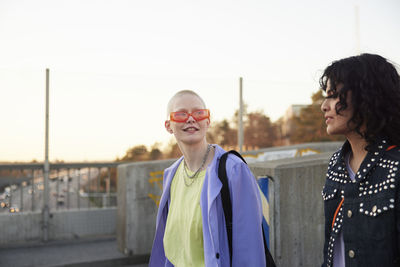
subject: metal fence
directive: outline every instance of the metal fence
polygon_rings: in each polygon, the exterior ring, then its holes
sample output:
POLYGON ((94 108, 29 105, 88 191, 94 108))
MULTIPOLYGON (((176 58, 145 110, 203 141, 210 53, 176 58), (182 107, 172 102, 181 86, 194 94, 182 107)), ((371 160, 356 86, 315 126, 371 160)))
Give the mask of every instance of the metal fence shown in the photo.
MULTIPOLYGON (((49 210, 68 209, 94 208, 111 207, 116 206, 116 168, 119 163, 115 162, 109 162, 105 163, 60 163, 50 164, 49 185, 49 210)), ((41 163, 32 163, 30 164, 0 164, 0 212, 4 212, 15 213, 27 211, 37 211, 42 209, 43 205, 45 188, 44 177, 44 165, 41 163)))

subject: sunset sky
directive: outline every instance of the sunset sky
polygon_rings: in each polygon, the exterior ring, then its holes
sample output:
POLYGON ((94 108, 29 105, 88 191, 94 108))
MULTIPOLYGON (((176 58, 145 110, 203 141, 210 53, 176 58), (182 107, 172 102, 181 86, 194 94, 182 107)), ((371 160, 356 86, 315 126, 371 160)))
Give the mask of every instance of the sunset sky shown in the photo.
POLYGON ((167 143, 171 136, 165 131, 166 103, 175 92, 184 89, 193 89, 203 97, 211 111, 213 120, 230 119, 238 105, 238 92, 239 76, 244 78, 243 98, 250 111, 263 110, 273 121, 281 117, 291 104, 310 104, 312 93, 318 91, 318 80, 322 70, 334 60, 353 55, 359 52, 378 53, 400 65, 400 0, 278 1, 262 0, 203 0, 135 1, 75 0, 61 1, 57 0, 13 1, 0 0, 0 90, 1 94, 0 115, 0 161, 19 161, 44 160, 45 69, 50 68, 50 160, 61 159, 68 161, 107 161, 123 156, 128 148, 140 144, 151 145, 157 142, 167 143), (358 31, 356 16, 356 6, 359 10, 358 31))

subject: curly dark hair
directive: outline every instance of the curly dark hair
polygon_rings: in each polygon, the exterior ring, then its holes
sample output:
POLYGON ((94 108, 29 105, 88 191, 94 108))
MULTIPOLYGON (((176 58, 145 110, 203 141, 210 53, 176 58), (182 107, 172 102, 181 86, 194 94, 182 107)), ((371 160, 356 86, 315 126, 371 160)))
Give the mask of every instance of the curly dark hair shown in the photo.
POLYGON ((347 94, 351 90, 351 103, 354 112, 348 123, 356 126, 354 130, 364 138, 368 142, 367 150, 379 138, 386 138, 391 145, 400 145, 400 86, 399 75, 394 65, 382 56, 371 54, 360 54, 362 55, 350 57, 335 61, 324 70, 319 82, 322 90, 326 91, 328 82, 332 89, 338 95, 339 100, 335 108, 338 115, 347 108, 346 100, 347 94), (343 86, 340 90, 336 90, 339 85, 343 86))

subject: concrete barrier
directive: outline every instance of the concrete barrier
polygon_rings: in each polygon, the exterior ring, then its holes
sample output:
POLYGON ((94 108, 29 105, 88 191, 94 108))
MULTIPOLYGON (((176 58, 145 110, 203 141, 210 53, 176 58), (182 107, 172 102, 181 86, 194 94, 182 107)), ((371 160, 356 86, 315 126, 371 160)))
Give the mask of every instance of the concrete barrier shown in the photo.
POLYGON ((324 184, 327 167, 331 152, 297 158, 279 160, 267 162, 250 164, 250 168, 255 176, 263 176, 267 175, 272 177, 273 181, 269 188, 270 206, 270 245, 272 254, 278 266, 319 266, 322 262, 322 253, 324 238, 324 228, 323 203, 321 195, 321 191, 324 184))
MULTIPOLYGON (((49 240, 54 240, 77 239, 96 236, 116 235, 116 228, 117 208, 94 208, 92 209, 87 209, 55 211, 51 211, 51 217, 49 223, 49 240)), ((0 245, 23 243, 30 242, 40 242, 43 236, 42 229, 42 216, 41 212, 25 212, 14 214, 0 213, 0 245)))
POLYGON ((163 170, 172 164, 176 160, 163 160, 161 161, 150 161, 119 165, 117 171, 118 175, 117 204, 118 209, 117 214, 117 241, 119 250, 127 254, 138 255, 149 254, 151 250, 155 230, 157 210, 162 190, 163 174, 163 170))
POLYGON ((257 150, 250 151, 246 151, 242 153, 248 163, 269 161, 270 160, 276 160, 286 158, 299 157, 314 154, 329 152, 333 152, 337 150, 341 146, 343 142, 316 142, 314 143, 306 143, 294 145, 286 146, 265 148, 257 150))

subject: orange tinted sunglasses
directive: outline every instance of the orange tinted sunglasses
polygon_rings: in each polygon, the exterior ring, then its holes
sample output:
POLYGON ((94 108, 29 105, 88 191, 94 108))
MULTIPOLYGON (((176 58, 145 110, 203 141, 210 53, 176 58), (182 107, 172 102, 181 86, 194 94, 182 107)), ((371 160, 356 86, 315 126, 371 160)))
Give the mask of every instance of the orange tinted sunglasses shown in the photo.
POLYGON ((190 113, 183 111, 171 112, 170 115, 170 120, 176 122, 186 122, 189 117, 192 116, 194 120, 199 121, 206 119, 210 117, 210 111, 207 109, 198 109, 200 110, 196 110, 190 113))

